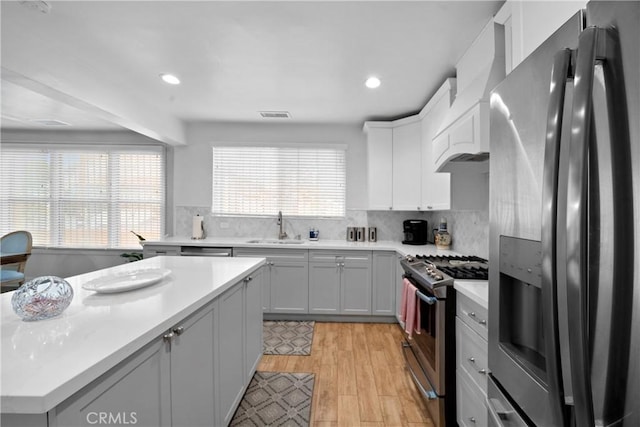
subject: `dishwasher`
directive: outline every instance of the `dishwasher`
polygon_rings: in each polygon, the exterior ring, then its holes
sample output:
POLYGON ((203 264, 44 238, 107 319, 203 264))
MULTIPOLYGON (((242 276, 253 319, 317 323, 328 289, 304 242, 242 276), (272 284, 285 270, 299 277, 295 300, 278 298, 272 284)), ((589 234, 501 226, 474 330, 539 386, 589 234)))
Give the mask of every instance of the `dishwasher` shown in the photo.
POLYGON ((182 256, 195 256, 218 257, 230 257, 234 254, 232 248, 218 247, 211 247, 189 246, 182 246, 180 254, 182 256))

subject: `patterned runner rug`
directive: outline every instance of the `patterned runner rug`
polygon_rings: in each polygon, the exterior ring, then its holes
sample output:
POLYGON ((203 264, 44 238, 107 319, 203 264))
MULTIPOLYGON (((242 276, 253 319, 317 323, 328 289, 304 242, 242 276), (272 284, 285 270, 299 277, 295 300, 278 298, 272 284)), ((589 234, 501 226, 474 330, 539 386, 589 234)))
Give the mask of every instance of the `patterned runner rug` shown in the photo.
POLYGON ((311 409, 312 396, 314 384, 314 373, 293 373, 263 372, 257 371, 254 376, 230 424, 234 427, 290 426, 303 427, 309 426, 311 409))
POLYGON ((263 321, 263 354, 276 355, 310 355, 315 321, 263 321))

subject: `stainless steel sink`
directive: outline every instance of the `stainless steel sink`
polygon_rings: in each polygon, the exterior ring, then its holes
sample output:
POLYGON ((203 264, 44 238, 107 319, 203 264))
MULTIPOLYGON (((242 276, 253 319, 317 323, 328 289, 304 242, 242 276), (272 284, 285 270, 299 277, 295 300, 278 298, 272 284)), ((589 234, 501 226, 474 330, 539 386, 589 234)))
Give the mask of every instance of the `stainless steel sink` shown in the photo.
POLYGON ((258 244, 277 244, 290 245, 301 244, 306 243, 302 240, 295 240, 287 239, 289 240, 267 239, 251 239, 253 240, 249 240, 245 243, 258 244))

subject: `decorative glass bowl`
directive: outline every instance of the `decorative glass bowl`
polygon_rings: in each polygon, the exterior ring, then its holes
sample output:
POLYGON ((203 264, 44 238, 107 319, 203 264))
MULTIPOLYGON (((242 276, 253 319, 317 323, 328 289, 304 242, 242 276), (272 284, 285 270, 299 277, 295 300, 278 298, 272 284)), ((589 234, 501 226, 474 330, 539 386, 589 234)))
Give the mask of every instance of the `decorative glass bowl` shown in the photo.
POLYGON ((60 277, 52 276, 43 276, 34 279, 20 286, 14 293, 11 300, 12 308, 19 317, 26 321, 33 321, 46 319, 60 315, 70 304, 74 296, 73 289, 70 284, 60 277))

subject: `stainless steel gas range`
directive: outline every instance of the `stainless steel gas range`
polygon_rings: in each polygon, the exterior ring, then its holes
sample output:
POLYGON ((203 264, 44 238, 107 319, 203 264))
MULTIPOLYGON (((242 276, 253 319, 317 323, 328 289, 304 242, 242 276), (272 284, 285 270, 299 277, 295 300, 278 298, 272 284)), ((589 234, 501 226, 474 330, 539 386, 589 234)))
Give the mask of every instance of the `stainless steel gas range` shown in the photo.
POLYGON ((411 334, 404 332, 405 336, 402 347, 408 370, 426 402, 431 416, 437 427, 456 426, 455 359, 455 315, 456 311, 454 283, 454 279, 463 280, 487 280, 488 274, 487 260, 473 256, 433 256, 417 255, 404 257, 400 262, 404 272, 404 278, 416 287, 416 295, 419 301, 417 308, 420 313, 419 333, 411 334))

